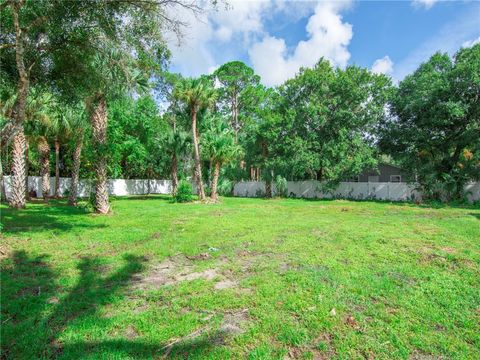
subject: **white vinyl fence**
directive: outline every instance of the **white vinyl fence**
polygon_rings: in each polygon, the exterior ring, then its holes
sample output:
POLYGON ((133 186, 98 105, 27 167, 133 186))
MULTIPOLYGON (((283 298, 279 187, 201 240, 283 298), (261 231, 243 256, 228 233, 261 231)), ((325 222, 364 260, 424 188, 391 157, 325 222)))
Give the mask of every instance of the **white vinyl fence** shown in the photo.
MULTIPOLYGON (((322 191, 320 182, 313 180, 309 181, 289 181, 287 195, 291 197, 304 198, 321 198, 370 199, 400 201, 421 200, 421 194, 416 190, 414 185, 405 183, 377 182, 364 183, 350 182, 343 182, 332 192, 322 191)), ((110 179, 108 183, 109 194, 118 196, 154 194, 171 194, 171 180, 158 180, 110 179)), ((262 197, 265 193, 265 182, 245 181, 234 184, 233 195, 239 197, 262 197)), ((468 200, 472 202, 480 200, 480 182, 467 184, 465 188, 468 200)), ((42 197, 42 190, 41 177, 31 176, 28 179, 28 189, 36 192, 37 197, 42 197)), ((88 197, 94 185, 92 180, 80 180, 78 197, 88 197)), ((66 195, 70 187, 70 178, 60 178, 60 194, 66 195)), ((11 188, 10 184, 11 180, 9 176, 4 176, 7 199, 9 197, 11 188)), ((51 177, 50 195, 53 195, 55 187, 55 178, 51 177)), ((272 193, 276 194, 276 188, 272 183, 272 193)))
MULTIPOLYGON (((122 196, 129 195, 162 194, 170 194, 171 190, 171 180, 156 180, 112 179, 108 181, 108 190, 110 195, 122 196)), ((28 176, 28 190, 36 191, 37 197, 43 197, 41 177, 35 176, 28 176)), ((94 186, 93 180, 80 180, 79 184, 78 193, 78 197, 88 197, 94 186)), ((66 195, 70 188, 70 178, 60 178, 59 182, 61 195, 66 195)), ((11 179, 8 175, 4 177, 5 185, 5 190, 7 198, 10 196, 11 186, 10 187, 11 179)), ((53 195, 55 190, 55 177, 50 177, 50 195, 53 195)))
MULTIPOLYGON (((319 198, 330 199, 334 198, 357 199, 370 199, 400 201, 408 201, 421 200, 421 193, 415 190, 415 185, 404 183, 382 182, 368 182, 364 183, 358 182, 341 182, 335 190, 330 192, 322 191, 321 182, 312 180, 310 181, 291 181, 287 182, 287 195, 291 197, 304 198, 319 198)), ((233 192, 234 196, 245 197, 262 197, 265 193, 265 182, 247 181, 235 184, 233 192)), ((471 183, 465 186, 468 200, 471 202, 480 200, 480 183, 471 183)), ((272 192, 274 196, 277 190, 272 183, 272 192)))

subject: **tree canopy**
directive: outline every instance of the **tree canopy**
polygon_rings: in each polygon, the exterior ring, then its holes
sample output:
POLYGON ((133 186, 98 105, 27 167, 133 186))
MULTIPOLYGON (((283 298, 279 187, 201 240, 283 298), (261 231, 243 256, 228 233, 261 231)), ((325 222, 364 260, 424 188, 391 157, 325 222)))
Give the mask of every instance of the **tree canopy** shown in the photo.
POLYGON ((437 53, 424 63, 412 74, 407 76, 399 85, 392 102, 392 114, 381 122, 381 131, 380 148, 399 162, 401 166, 415 174, 424 191, 437 198, 442 191, 454 197, 461 196, 464 184, 471 180, 479 180, 480 174, 480 44, 469 48, 461 49, 452 59, 446 54, 437 53))

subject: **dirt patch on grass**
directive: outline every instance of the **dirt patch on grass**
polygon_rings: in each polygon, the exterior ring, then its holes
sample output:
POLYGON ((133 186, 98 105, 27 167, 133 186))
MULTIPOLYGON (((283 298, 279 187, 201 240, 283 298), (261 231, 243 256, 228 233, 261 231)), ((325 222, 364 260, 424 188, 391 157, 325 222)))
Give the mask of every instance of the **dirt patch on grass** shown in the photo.
POLYGON ((139 336, 139 335, 135 328, 131 325, 129 325, 125 330, 123 334, 124 337, 130 340, 135 338, 139 336))
POLYGON ((457 252, 456 249, 449 247, 442 247, 441 250, 447 253, 451 254, 455 254, 457 252))
POLYGON ((244 309, 242 310, 229 311, 225 312, 222 320, 218 329, 213 329, 211 325, 204 326, 183 337, 175 339, 163 348, 164 351, 163 358, 167 358, 176 348, 181 348, 183 344, 190 343, 194 343, 201 339, 213 346, 219 346, 226 345, 230 339, 244 332, 247 326, 249 320, 248 313, 248 309, 244 309))
POLYGON ((332 345, 331 334, 322 334, 314 341, 309 345, 297 347, 290 347, 287 353, 283 359, 286 360, 306 359, 321 360, 325 360, 330 359, 334 357, 336 353, 332 345))
POLYGON ((159 239, 162 235, 160 232, 157 232, 153 233, 150 237, 150 239, 159 239))
POLYGON ((211 258, 209 253, 202 253, 200 254, 191 256, 187 256, 185 257, 189 260, 206 260, 211 258))
POLYGON ((153 265, 147 273, 138 275, 133 278, 134 288, 144 290, 170 285, 175 285, 187 281, 191 281, 199 279, 210 281, 215 281, 214 290, 220 290, 237 288, 241 290, 239 283, 239 279, 249 273, 249 269, 256 261, 256 254, 247 253, 234 261, 230 261, 227 257, 222 257, 213 262, 210 268, 201 270, 197 270, 198 262, 204 260, 212 260, 208 253, 205 253, 191 256, 178 255, 173 257, 169 257, 159 264, 153 265), (229 265, 239 265, 241 270, 238 274, 224 267, 229 265), (253 255, 250 258, 247 254, 253 255))
POLYGON ((233 258, 222 256, 216 258, 208 252, 187 256, 180 254, 170 257, 159 263, 152 265, 149 270, 144 273, 134 276, 132 280, 134 289, 146 290, 158 288, 170 285, 176 285, 183 282, 201 279, 208 281, 215 281, 214 289, 220 291, 228 289, 234 289, 240 294, 250 294, 253 290, 249 288, 244 288, 240 286, 240 281, 247 278, 260 269, 267 259, 275 258, 275 254, 270 252, 258 252, 251 250, 239 249, 233 258), (205 261, 204 265, 211 265, 206 269, 201 264, 205 261))
MULTIPOLYGON (((9 248, 5 245, 4 244, 0 244, 0 260, 2 260, 9 257, 11 252, 9 248)), ((3 242, 3 237, 0 237, 0 238, 3 242)))
POLYGON ((430 354, 425 353, 421 351, 416 350, 409 356, 409 360, 441 360, 445 359, 444 357, 430 354))
POLYGON ((222 334, 223 339, 222 340, 222 344, 226 338, 235 336, 240 334, 245 331, 245 327, 249 319, 248 316, 248 309, 244 309, 242 310, 229 312, 225 313, 224 317, 220 326, 218 333, 222 334))
POLYGON ((201 271, 194 271, 194 261, 182 255, 168 258, 159 264, 153 266, 146 275, 139 275, 133 279, 136 288, 144 289, 151 288, 157 288, 161 286, 177 284, 177 283, 185 281, 190 281, 198 279, 213 280, 219 275, 219 269, 217 266, 213 268, 201 271))
POLYGON ((232 288, 237 288, 238 286, 238 282, 232 280, 227 279, 217 282, 214 286, 214 287, 216 290, 220 290, 232 288))

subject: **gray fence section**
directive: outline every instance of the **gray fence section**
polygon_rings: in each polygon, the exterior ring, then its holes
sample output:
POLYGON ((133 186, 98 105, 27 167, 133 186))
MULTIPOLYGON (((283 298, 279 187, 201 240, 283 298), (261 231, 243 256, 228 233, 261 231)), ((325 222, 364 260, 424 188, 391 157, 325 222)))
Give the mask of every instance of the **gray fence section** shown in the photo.
MULTIPOLYGON (((347 182, 341 182, 335 190, 331 191, 323 191, 321 181, 303 181, 287 182, 288 187, 287 195, 292 197, 305 198, 319 198, 330 199, 334 198, 357 199, 375 199, 380 200, 403 201, 421 200, 422 196, 415 188, 414 184, 385 182, 369 182, 365 183, 347 182)), ((265 182, 248 181, 235 184, 234 189, 234 196, 247 197, 262 197, 265 193, 265 182)), ((465 190, 469 201, 472 202, 480 200, 480 183, 477 182, 466 185, 465 190)), ((276 195, 277 191, 274 185, 272 185, 272 194, 276 195)))
MULTIPOLYGON (((322 191, 322 182, 313 181, 302 181, 288 182, 288 195, 292 197, 305 198, 320 198, 371 199, 399 201, 421 200, 421 194, 416 190, 414 185, 405 183, 377 182, 364 183, 342 182, 333 192, 322 191)), ((110 179, 108 183, 109 194, 118 196, 156 194, 171 194, 171 180, 156 180, 110 179)), ((233 194, 239 197, 262 197, 265 193, 265 182, 247 181, 235 183, 233 194)), ((465 185, 465 190, 469 202, 480 201, 480 182, 465 185)), ((38 197, 43 197, 41 177, 31 176, 28 179, 28 189, 35 191, 38 197)), ((88 197, 94 185, 92 180, 81 180, 79 186, 79 197, 88 197)), ((70 178, 60 178, 60 193, 65 196, 70 188, 70 178)), ((9 176, 4 176, 7 199, 9 197, 11 188, 10 184, 11 180, 9 176)), ((55 187, 55 178, 51 178, 50 195, 53 195, 55 187)), ((276 189, 273 184, 272 189, 273 195, 276 195, 276 189)), ((193 186, 194 194, 197 188, 193 186)))

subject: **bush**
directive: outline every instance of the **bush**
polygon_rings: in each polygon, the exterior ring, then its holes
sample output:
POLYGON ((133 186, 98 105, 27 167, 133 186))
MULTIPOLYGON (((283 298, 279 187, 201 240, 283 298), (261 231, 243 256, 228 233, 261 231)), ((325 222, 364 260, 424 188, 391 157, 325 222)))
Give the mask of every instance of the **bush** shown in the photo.
POLYGON ((96 199, 95 195, 96 195, 94 188, 92 188, 92 189, 90 192, 86 202, 83 207, 84 207, 84 210, 88 212, 93 212, 95 211, 96 199))
POLYGON ((190 202, 193 200, 192 193, 192 187, 191 183, 185 180, 181 180, 178 185, 177 192, 173 199, 176 202, 181 203, 190 202))
POLYGON ((228 179, 222 179, 219 184, 218 187, 218 193, 223 196, 231 196, 233 192, 233 182, 228 179))
POLYGON ((276 195, 282 197, 286 197, 288 192, 288 187, 287 180, 283 177, 279 175, 277 175, 275 179, 275 181, 276 195))

